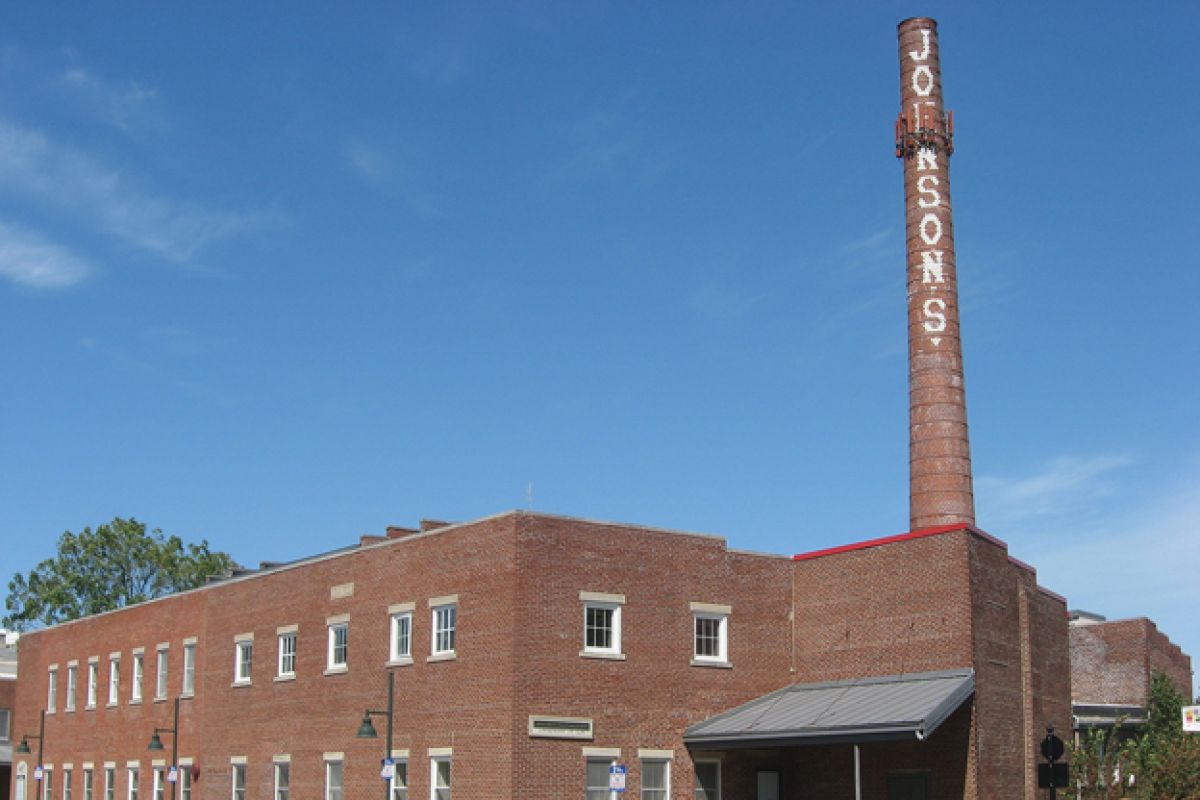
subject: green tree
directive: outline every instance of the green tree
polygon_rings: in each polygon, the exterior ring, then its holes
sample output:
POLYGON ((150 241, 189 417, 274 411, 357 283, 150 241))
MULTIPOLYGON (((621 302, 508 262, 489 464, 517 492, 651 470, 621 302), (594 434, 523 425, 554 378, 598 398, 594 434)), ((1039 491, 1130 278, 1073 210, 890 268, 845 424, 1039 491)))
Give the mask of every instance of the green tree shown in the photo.
POLYGON ((1089 731, 1082 735, 1079 746, 1071 749, 1072 786, 1064 795, 1081 800, 1109 800, 1113 798, 1130 798, 1138 800, 1200 800, 1200 736, 1182 731, 1181 707, 1186 704, 1185 697, 1164 674, 1157 672, 1152 675, 1147 707, 1147 721, 1131 738, 1121 741, 1116 732, 1124 721, 1119 719, 1114 729, 1089 731), (1112 779, 1117 775, 1122 776, 1120 782, 1112 779))
POLYGON ((1200 736, 1183 732, 1182 728, 1181 707, 1187 704, 1185 697, 1164 674, 1156 672, 1152 677, 1149 700, 1147 706, 1147 723, 1141 735, 1129 745, 1128 750, 1136 780, 1134 796, 1142 800, 1200 800, 1200 736))
POLYGON ((186 544, 177 536, 166 536, 158 529, 148 532, 145 525, 135 519, 116 518, 92 530, 86 526, 79 535, 66 530, 59 539, 56 557, 43 561, 26 575, 18 573, 9 583, 4 625, 16 630, 57 623, 118 608, 202 585, 208 576, 224 574, 237 566, 229 554, 211 551, 206 540, 196 544, 186 544))

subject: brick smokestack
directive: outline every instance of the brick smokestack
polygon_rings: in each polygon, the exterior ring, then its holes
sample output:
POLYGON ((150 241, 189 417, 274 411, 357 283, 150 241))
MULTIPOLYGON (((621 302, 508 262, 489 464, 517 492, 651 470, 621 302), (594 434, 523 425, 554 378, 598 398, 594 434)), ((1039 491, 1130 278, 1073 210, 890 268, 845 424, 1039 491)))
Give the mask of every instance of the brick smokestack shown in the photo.
POLYGON ((896 125, 896 155, 903 160, 906 228, 910 415, 910 525, 912 530, 957 523, 974 524, 972 477, 965 399, 948 160, 953 151, 953 119, 944 110, 936 21, 926 18, 911 18, 899 24, 901 110, 896 125))

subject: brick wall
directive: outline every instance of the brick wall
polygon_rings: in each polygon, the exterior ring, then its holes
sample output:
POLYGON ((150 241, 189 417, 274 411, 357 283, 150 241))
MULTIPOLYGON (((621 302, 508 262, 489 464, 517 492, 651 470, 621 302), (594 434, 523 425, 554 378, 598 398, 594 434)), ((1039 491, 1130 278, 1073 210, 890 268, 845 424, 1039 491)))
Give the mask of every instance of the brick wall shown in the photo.
POLYGON ((640 749, 672 752, 673 797, 691 797, 692 762, 681 738, 686 726, 790 683, 789 663, 790 559, 730 552, 720 538, 667 533, 521 514, 519 630, 551 633, 523 638, 516 662, 517 710, 512 723, 519 770, 513 782, 522 787, 563 787, 558 797, 583 797, 584 758, 580 743, 529 738, 524 727, 530 714, 592 718, 596 737, 585 745, 620 750, 620 760, 630 767, 630 787, 640 786, 640 749), (582 591, 624 596, 622 619, 623 659, 581 658, 583 617, 582 591), (692 602, 730 606, 728 629, 730 668, 692 665, 692 602))
POLYGON ((1145 617, 1124 620, 1072 624, 1070 628, 1070 653, 1072 677, 1072 698, 1074 702, 1088 704, 1116 704, 1144 706, 1147 702, 1151 673, 1162 670, 1173 681, 1186 698, 1190 698, 1192 675, 1191 660, 1145 617))
MULTIPOLYGON (((289 757, 293 797, 322 797, 326 754, 341 754, 347 799, 382 791, 378 774, 386 721, 376 716, 377 740, 354 738, 364 709, 383 709, 389 670, 396 681, 394 749, 407 754, 413 797, 428 796, 430 750, 452 752, 454 797, 461 800, 519 796, 549 800, 582 796, 587 746, 616 754, 629 768, 632 791, 641 785, 641 755, 670 758, 674 800, 693 796, 692 757, 681 741, 686 726, 791 683, 974 666, 979 676, 976 702, 966 704, 925 741, 863 747, 863 780, 878 791, 893 769, 932 770, 937 798, 999 796, 975 788, 1019 784, 1025 720, 1054 717, 1058 684, 1051 680, 1057 633, 1023 635, 1017 607, 1024 588, 1028 630, 1045 631, 1055 609, 997 545, 963 529, 797 559, 732 551, 721 538, 517 512, 386 540, 365 539, 362 546, 27 635, 22 639, 17 704, 26 723, 44 705, 49 664, 59 668, 58 708, 47 720, 45 762, 84 767, 117 764, 117 797, 126 798, 126 762, 140 763, 144 797, 150 797, 152 758, 165 764, 169 754, 145 749, 154 727, 171 727, 172 702, 154 699, 155 652, 167 644, 170 699, 181 694, 183 642, 196 641, 196 692, 180 701, 179 754, 200 769, 192 800, 229 798, 233 758, 245 759, 247 799, 271 797, 274 759, 289 757), (622 646, 617 658, 584 657, 582 592, 621 598, 622 646), (728 665, 693 664, 693 604, 728 610, 728 665), (454 659, 431 659, 431 598, 456 596, 458 623, 454 659), (595 733, 589 741, 530 737, 526 729, 530 714, 588 719, 595 733), (401 603, 413 610, 412 663, 389 666, 389 608, 401 603), (348 667, 327 675, 327 623, 330 618, 349 621, 348 667), (296 677, 277 676, 279 628, 296 631, 296 677), (76 711, 64 711, 65 665, 73 659, 81 665, 76 711), (254 641, 250 681, 235 681, 235 641, 254 641), (98 708, 82 707, 87 660, 99 659, 98 708), (143 701, 129 702, 133 652, 145 654, 143 701), (120 702, 106 705, 110 652, 120 654, 120 702)), ((852 747, 830 746, 765 754, 734 751, 723 755, 727 800, 736 800, 760 768, 776 768, 794 793, 847 785, 852 747)))
POLYGON ((986 536, 974 536, 971 541, 973 629, 977 683, 976 698, 975 756, 979 797, 1035 798, 1037 748, 1048 724, 1060 731, 1070 731, 1069 672, 1067 665, 1067 613, 1065 601, 1038 588, 1032 569, 1010 558, 1003 543, 986 536))

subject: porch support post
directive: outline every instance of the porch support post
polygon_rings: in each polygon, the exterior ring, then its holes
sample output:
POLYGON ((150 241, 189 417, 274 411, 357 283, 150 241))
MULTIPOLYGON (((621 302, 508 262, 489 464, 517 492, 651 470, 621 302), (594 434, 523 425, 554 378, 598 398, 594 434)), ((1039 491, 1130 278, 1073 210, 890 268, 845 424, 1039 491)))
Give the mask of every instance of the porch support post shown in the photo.
POLYGON ((859 744, 854 744, 854 771, 855 793, 855 800, 862 800, 861 787, 861 774, 860 753, 859 744))

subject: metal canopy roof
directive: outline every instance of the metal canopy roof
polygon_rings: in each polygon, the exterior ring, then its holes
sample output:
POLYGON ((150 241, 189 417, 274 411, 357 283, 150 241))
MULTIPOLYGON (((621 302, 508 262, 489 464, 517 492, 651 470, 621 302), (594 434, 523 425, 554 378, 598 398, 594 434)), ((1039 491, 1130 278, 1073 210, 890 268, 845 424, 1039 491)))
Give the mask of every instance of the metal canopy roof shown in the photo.
POLYGON ((848 743, 915 738, 920 741, 930 734, 973 693, 975 682, 973 669, 954 670, 788 686, 691 726, 685 732, 684 741, 689 747, 716 749, 793 746, 838 742, 848 743))

